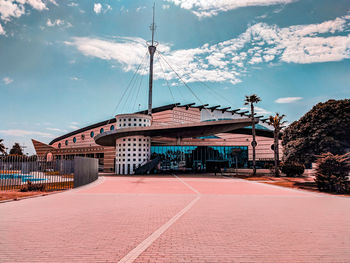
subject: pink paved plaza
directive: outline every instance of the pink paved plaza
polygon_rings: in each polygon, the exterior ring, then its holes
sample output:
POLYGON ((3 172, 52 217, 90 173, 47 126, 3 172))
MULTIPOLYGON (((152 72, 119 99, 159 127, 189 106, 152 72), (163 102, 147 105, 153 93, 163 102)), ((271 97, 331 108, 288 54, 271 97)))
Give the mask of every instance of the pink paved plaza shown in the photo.
POLYGON ((328 262, 350 262, 350 198, 334 196, 284 188, 236 179, 175 177, 102 177, 93 184, 62 193, 0 204, 0 262, 328 262))

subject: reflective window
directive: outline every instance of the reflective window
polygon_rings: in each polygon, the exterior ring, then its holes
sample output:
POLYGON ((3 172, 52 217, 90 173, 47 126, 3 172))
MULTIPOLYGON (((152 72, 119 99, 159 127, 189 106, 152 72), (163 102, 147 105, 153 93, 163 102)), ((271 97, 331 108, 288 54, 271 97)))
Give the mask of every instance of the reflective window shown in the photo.
POLYGON ((90 137, 93 138, 94 136, 94 132, 92 130, 90 133, 90 137))
POLYGON ((104 131, 104 129, 102 127, 100 130, 100 133, 103 133, 104 131))
POLYGON ((75 136, 73 139, 73 143, 76 143, 77 140, 75 136))
POLYGON ((242 168, 248 166, 248 146, 151 146, 152 159, 158 155, 161 159, 161 170, 177 170, 212 171, 217 170, 220 168, 236 168, 234 167, 242 168))
POLYGON ((68 140, 66 140, 65 143, 66 147, 68 144, 68 140))
POLYGON ((59 143, 58 146, 58 148, 61 148, 61 143, 59 143))
POLYGON ((110 130, 114 130, 115 128, 115 126, 113 125, 111 125, 110 130))

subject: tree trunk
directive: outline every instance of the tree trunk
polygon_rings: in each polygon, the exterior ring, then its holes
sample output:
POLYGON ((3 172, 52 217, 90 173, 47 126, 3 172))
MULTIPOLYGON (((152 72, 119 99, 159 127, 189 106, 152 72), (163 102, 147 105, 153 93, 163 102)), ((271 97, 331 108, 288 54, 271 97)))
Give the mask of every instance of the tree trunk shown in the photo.
POLYGON ((275 176, 278 177, 279 175, 279 157, 278 140, 278 136, 279 132, 278 129, 275 128, 274 133, 274 155, 275 171, 275 176))
MULTIPOLYGON (((256 142, 255 126, 254 115, 254 106, 252 102, 251 104, 251 112, 252 128, 252 134, 253 142, 256 142)), ((256 174, 256 158, 255 143, 252 144, 252 149, 253 165, 253 176, 257 175, 256 174)))

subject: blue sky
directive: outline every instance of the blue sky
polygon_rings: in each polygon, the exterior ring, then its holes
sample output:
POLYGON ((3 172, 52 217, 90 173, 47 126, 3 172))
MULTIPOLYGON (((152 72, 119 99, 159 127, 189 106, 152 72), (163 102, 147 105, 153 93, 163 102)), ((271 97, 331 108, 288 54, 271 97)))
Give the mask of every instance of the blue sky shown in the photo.
MULTIPOLYGON (((157 0, 156 5, 156 40, 160 43, 155 58, 154 107, 175 102, 192 102, 243 108, 244 95, 256 93, 263 99, 258 105, 258 112, 267 116, 276 112, 286 114, 289 122, 298 119, 316 103, 330 99, 350 98, 350 2, 346 0, 224 0, 217 1, 196 0, 157 0), (181 76, 196 96, 179 80, 168 64, 181 76)), ((148 83, 146 42, 151 36, 149 28, 151 21, 153 1, 111 1, 0 0, 0 96, 1 100, 0 135, 8 148, 15 142, 27 145, 26 152, 33 153, 31 138, 46 142, 65 133, 87 125, 113 117, 117 113, 134 111, 146 108, 148 83)))

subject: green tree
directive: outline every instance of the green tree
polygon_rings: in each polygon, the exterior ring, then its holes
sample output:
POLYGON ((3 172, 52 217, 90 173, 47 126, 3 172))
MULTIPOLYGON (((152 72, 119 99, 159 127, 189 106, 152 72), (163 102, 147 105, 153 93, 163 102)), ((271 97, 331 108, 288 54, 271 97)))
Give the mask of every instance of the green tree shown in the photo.
POLYGON ((325 153, 318 156, 317 162, 316 175, 315 181, 320 191, 342 193, 349 192, 350 183, 347 179, 350 169, 350 153, 343 155, 334 155, 331 153, 325 153))
POLYGON ((260 97, 259 97, 255 94, 249 96, 245 96, 244 105, 250 105, 251 110, 251 114, 252 128, 252 135, 253 141, 252 140, 252 145, 253 169, 253 176, 257 175, 256 174, 256 149, 255 151, 256 143, 256 138, 255 125, 255 121, 254 114, 255 116, 254 109, 254 104, 255 104, 261 101, 260 97))
POLYGON ((291 162, 296 161, 305 164, 310 164, 316 160, 316 155, 328 152, 335 154, 344 154, 350 150, 350 99, 346 99, 342 100, 330 100, 324 103, 319 103, 297 121, 294 122, 285 129, 283 133, 282 145, 284 146, 284 153, 283 162, 291 162))
POLYGON ((3 143, 3 139, 0 139, 0 153, 5 154, 6 154, 6 149, 4 144, 3 143))
POLYGON ((281 130, 286 122, 287 121, 283 121, 283 120, 285 116, 284 114, 280 115, 278 114, 280 113, 276 113, 275 116, 269 116, 269 124, 273 126, 274 128, 274 165, 275 175, 276 177, 279 176, 279 135, 281 130))
POLYGON ((22 149, 20 145, 18 144, 20 143, 15 143, 10 151, 10 154, 15 155, 23 155, 22 149))

